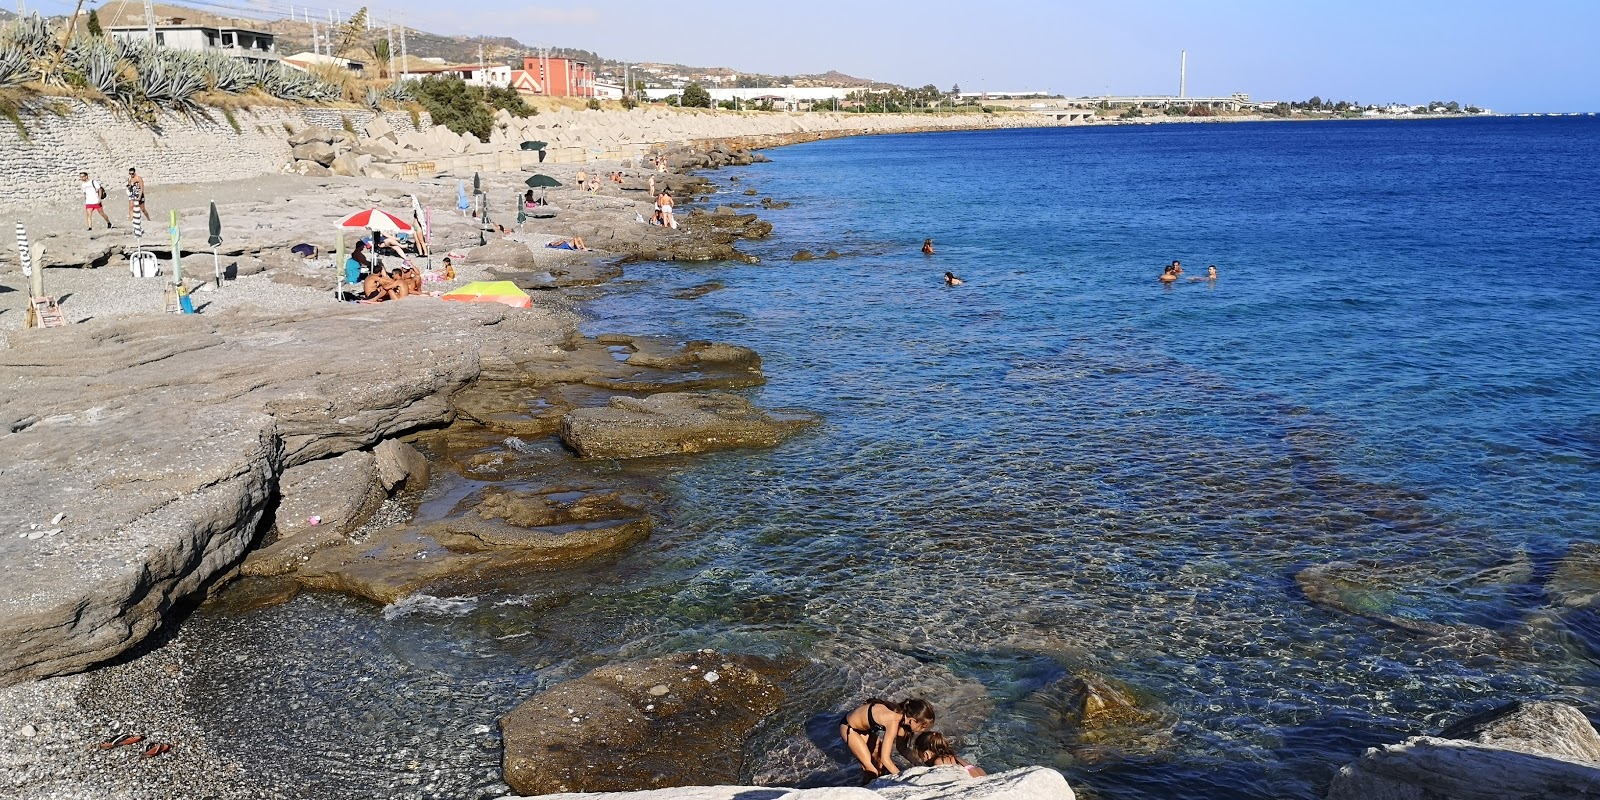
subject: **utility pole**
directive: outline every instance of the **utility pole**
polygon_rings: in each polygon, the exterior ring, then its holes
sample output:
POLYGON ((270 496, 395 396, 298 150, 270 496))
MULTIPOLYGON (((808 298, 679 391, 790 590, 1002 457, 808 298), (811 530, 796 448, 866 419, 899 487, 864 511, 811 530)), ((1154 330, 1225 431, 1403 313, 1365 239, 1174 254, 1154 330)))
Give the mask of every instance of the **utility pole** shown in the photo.
POLYGON ((320 43, 316 21, 310 19, 311 35, 313 49, 313 53, 321 56, 320 43))
POLYGON ((399 30, 401 61, 400 70, 405 71, 409 69, 409 64, 407 52, 405 17, 402 13, 402 22, 399 30))
MULTIPOLYGON (((145 0, 144 4, 146 23, 147 36, 152 46, 155 44, 155 30, 153 4, 151 0, 145 0)), ((22 0, 19 0, 19 8, 22 8, 22 0)))
POLYGON ((387 37, 388 73, 391 79, 397 84, 399 80, 398 74, 395 70, 395 54, 394 27, 392 21, 392 11, 388 15, 388 23, 387 37))
POLYGON ((1186 97, 1186 49, 1180 52, 1180 84, 1178 96, 1181 99, 1186 97))

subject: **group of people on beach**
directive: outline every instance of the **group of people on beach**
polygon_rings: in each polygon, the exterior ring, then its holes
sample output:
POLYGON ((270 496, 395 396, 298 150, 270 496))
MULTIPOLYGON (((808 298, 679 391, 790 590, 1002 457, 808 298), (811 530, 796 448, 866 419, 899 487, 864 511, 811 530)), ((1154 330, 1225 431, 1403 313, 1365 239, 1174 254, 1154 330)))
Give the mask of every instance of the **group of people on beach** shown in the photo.
MULTIPOLYGON (((93 217, 97 213, 106 224, 107 230, 114 227, 104 209, 105 201, 109 193, 103 184, 97 179, 92 179, 86 170, 79 173, 80 186, 84 199, 86 230, 93 230, 93 217)), ((147 221, 151 219, 146 204, 146 186, 144 178, 138 174, 136 167, 129 167, 125 187, 128 206, 128 218, 131 224, 137 214, 147 221)))
MULTIPOLYGON (((374 257, 369 240, 363 239, 357 242, 346 264, 346 280, 355 284, 360 277, 361 292, 357 299, 362 302, 373 303, 399 299, 422 293, 423 279, 421 272, 403 257, 403 245, 398 239, 380 232, 376 252, 390 254, 396 265, 385 269, 382 259, 374 257)), ((443 266, 453 274, 453 265, 449 257, 444 257, 443 266)))
POLYGON ((881 777, 899 775, 901 770, 894 760, 895 754, 912 766, 960 768, 969 778, 984 777, 987 773, 979 767, 959 757, 949 739, 932 728, 936 715, 932 704, 921 698, 910 698, 898 703, 874 697, 869 699, 839 719, 839 734, 846 748, 857 760, 862 767, 861 784, 866 784, 881 777))
MULTIPOLYGON (((1159 279, 1161 283, 1169 285, 1178 281, 1184 272, 1180 260, 1173 260, 1164 270, 1159 279)), ((1217 266, 1213 264, 1208 266, 1207 276, 1203 278, 1191 278, 1191 282, 1206 281, 1216 281, 1218 277, 1217 266)))

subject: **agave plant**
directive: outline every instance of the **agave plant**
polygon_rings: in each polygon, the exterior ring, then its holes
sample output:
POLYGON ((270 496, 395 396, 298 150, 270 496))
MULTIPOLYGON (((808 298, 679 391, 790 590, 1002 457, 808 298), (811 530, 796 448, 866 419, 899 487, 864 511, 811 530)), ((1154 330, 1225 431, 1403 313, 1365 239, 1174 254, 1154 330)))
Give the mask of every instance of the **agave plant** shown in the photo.
POLYGON ((378 91, 375 87, 368 87, 365 94, 365 105, 374 110, 381 110, 381 103, 383 99, 383 94, 378 91))
POLYGON ((0 44, 8 45, 18 48, 30 61, 46 58, 54 45, 54 37, 48 24, 38 13, 29 16, 20 18, 0 34, 0 44))
POLYGON ((393 84, 384 90, 384 98, 398 102, 407 102, 415 99, 415 95, 412 84, 408 82, 401 81, 393 84))
POLYGON ((66 65, 84 80, 84 84, 113 99, 122 99, 126 97, 130 89, 115 48, 102 37, 75 37, 66 52, 66 65))
POLYGON ((207 87, 214 91, 236 94, 246 91, 256 83, 254 73, 246 61, 219 52, 207 51, 202 58, 207 87))
POLYGON ((23 84, 32 78, 34 73, 32 59, 25 55, 22 50, 13 44, 0 44, 0 87, 14 86, 23 84))
POLYGON ((138 75, 139 90, 144 99, 156 104, 174 108, 188 108, 195 105, 194 98, 206 86, 204 77, 195 66, 191 59, 184 58, 163 57, 140 69, 138 75))

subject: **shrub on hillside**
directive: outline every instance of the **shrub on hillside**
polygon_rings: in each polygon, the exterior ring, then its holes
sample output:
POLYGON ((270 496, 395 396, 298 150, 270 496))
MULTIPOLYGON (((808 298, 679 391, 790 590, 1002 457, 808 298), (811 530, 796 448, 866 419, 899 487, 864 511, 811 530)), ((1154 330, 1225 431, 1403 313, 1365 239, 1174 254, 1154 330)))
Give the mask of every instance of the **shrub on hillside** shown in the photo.
POLYGON ((429 112, 435 124, 442 125, 457 133, 470 133, 482 141, 488 141, 493 125, 493 110, 504 109, 514 116, 525 117, 536 113, 515 90, 508 88, 486 88, 470 86, 455 78, 434 76, 413 83, 415 97, 429 112))

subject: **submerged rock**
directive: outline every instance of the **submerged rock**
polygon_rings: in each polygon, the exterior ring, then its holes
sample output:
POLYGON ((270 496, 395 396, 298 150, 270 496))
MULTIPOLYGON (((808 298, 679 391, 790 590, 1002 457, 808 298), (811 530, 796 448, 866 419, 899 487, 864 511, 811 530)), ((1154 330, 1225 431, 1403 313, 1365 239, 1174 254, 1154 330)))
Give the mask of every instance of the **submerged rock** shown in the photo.
POLYGON ((1141 697, 1135 691, 1100 675, 1082 671, 1065 677, 1033 693, 1021 705, 1022 712, 1039 726, 1043 735, 1055 738, 1078 760, 1091 763, 1114 761, 1128 755, 1149 755, 1163 750, 1171 744, 1171 733, 1179 718, 1170 711, 1141 697))
POLYGON ((799 660, 777 661, 756 656, 699 651, 600 668, 584 676, 555 686, 526 701, 500 721, 504 742, 504 780, 516 791, 527 794, 612 791, 737 782, 743 765, 745 742, 762 720, 777 709, 785 696, 779 685, 803 664, 799 660))
POLYGON ((774 446, 808 426, 819 423, 818 418, 806 412, 763 412, 739 396, 721 393, 663 393, 644 398, 613 397, 605 408, 579 408, 562 417, 561 440, 584 458, 629 458, 703 452, 729 448, 774 446))
POLYGON ((1369 749, 1360 759, 1342 768, 1331 782, 1327 800, 1503 800, 1507 798, 1539 798, 1543 800, 1587 800, 1600 794, 1600 737, 1580 710, 1554 702, 1513 703, 1464 720, 1443 730, 1438 737, 1412 737, 1401 744, 1369 749))
POLYGON ((649 515, 620 491, 580 486, 557 486, 534 491, 485 490, 474 505, 448 520, 417 528, 403 527, 379 531, 362 543, 348 542, 316 552, 301 565, 296 578, 310 588, 333 590, 387 605, 423 589, 441 585, 458 589, 475 580, 513 571, 560 569, 624 550, 648 537, 651 525, 649 515))

